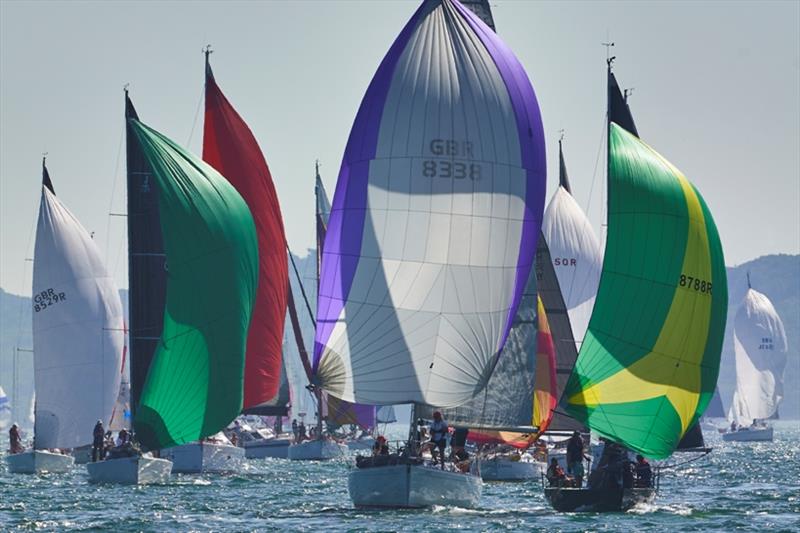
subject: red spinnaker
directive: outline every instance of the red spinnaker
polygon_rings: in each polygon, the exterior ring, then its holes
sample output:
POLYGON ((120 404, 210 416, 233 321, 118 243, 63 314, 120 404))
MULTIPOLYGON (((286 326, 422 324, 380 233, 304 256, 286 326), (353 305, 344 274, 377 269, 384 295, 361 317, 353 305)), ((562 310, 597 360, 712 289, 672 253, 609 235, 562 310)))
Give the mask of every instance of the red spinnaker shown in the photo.
POLYGON ((205 116, 203 147, 203 159, 226 177, 241 195, 249 207, 255 222, 258 237, 259 265, 258 290, 248 334, 244 378, 244 409, 269 401, 277 394, 280 385, 283 331, 287 305, 288 270, 284 228, 279 203, 271 175, 264 157, 250 129, 231 105, 218 86, 206 60, 205 116))

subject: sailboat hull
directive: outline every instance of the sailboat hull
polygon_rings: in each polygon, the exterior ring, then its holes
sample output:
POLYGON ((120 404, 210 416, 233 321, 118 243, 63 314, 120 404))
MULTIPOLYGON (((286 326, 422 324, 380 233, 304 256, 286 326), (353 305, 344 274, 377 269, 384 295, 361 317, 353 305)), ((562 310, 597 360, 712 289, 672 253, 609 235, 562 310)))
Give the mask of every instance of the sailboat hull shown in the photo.
POLYGON ((348 441, 347 444, 348 449, 352 451, 358 451, 371 450, 375 443, 375 439, 371 437, 366 438, 358 439, 348 441))
POLYGON ((545 489, 545 496, 554 509, 561 512, 625 512, 638 504, 651 502, 654 498, 657 491, 653 488, 634 488, 610 490, 601 490, 582 488, 551 487, 545 489))
POLYGON ((727 442, 754 442, 773 441, 773 427, 769 426, 768 427, 755 429, 751 428, 742 429, 734 432, 727 432, 722 434, 723 440, 727 442))
POLYGON ((242 468, 245 457, 245 449, 231 445, 212 442, 196 442, 165 449, 161 452, 162 457, 173 462, 172 472, 177 473, 229 473, 238 471, 242 468))
POLYGON ((289 439, 279 439, 262 439, 250 442, 244 443, 245 457, 248 459, 273 458, 280 458, 284 459, 288 458, 288 452, 291 442, 289 439))
POLYGON ((95 462, 91 462, 86 465, 90 483, 126 484, 130 485, 161 484, 168 483, 172 469, 172 464, 169 460, 143 456, 136 456, 132 457, 125 457, 95 462))
POLYGON ((499 457, 486 460, 481 460, 480 465, 481 478, 485 481, 523 481, 533 479, 539 479, 542 473, 546 471, 546 465, 542 462, 519 460, 514 461, 504 457, 499 457))
POLYGON ((288 459, 293 460, 329 460, 345 456, 348 451, 347 446, 334 441, 324 440, 316 440, 312 441, 307 441, 289 446, 288 451, 288 459))
POLYGON ((9 472, 14 473, 32 474, 49 473, 65 473, 71 470, 74 463, 74 458, 70 456, 45 451, 37 450, 16 454, 9 455, 5 458, 8 465, 9 472))
POLYGON ((476 507, 479 503, 482 491, 482 483, 479 476, 441 470, 434 467, 407 464, 366 468, 355 468, 349 473, 348 486, 351 499, 356 507, 422 508, 437 505, 454 506, 468 508, 476 507))

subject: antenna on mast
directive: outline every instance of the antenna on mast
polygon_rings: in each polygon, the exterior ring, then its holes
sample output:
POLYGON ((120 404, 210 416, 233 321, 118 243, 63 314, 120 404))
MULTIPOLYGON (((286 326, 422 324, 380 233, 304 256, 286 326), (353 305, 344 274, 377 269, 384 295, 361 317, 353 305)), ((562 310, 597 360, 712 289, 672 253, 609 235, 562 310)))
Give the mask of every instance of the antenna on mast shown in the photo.
POLYGON ((632 88, 624 89, 623 94, 623 98, 626 103, 629 96, 632 95, 633 91, 634 91, 635 87, 630 87, 632 88))
POLYGON ((565 128, 564 130, 563 128, 558 130, 559 136, 559 142, 560 142, 564 139, 565 135, 565 128))
POLYGON ((615 46, 615 42, 609 41, 601 43, 601 45, 606 47, 607 53, 607 57, 606 59, 609 70, 611 67, 611 65, 615 58, 615 56, 611 56, 610 53, 610 49, 615 46))

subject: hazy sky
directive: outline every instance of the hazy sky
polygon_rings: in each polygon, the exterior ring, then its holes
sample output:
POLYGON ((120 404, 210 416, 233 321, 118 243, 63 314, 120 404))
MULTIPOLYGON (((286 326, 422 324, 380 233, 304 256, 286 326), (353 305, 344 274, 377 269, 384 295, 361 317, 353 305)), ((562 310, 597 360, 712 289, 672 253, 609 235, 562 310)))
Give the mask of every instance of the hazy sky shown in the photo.
MULTIPOLYGON (((385 52, 417 6, 418 1, 167 2, 19 2, 0 0, 0 286, 15 293, 30 294, 32 235, 39 205, 41 153, 46 151, 56 193, 95 236, 121 288, 127 286, 125 218, 107 215, 125 212, 123 87, 127 82, 142 121, 200 153, 203 113, 197 114, 203 89, 203 45, 213 44, 212 62, 219 85, 256 134, 275 179, 290 244, 300 254, 314 243, 313 160, 320 158, 324 182, 332 195, 347 136, 364 91, 385 52)), ((642 138, 680 168, 705 196, 719 228, 729 266, 769 253, 799 253, 800 245, 800 2, 537 2, 494 0, 492 4, 498 32, 520 58, 537 92, 548 142, 549 197, 557 180, 557 130, 566 129, 565 150, 574 194, 599 229, 603 215, 603 158, 598 159, 605 114, 605 50, 599 43, 613 39, 617 76, 623 87, 635 87, 630 103, 642 138)))

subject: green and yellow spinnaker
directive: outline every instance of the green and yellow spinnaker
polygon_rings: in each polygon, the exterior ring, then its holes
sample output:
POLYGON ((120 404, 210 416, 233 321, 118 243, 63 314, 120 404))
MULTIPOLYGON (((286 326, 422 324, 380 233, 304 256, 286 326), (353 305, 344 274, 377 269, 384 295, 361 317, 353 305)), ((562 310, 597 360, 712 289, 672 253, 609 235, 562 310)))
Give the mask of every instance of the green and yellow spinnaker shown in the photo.
POLYGON ((717 379, 727 311, 727 284, 722 248, 714 221, 702 197, 682 173, 648 145, 612 122, 609 130, 608 233, 603 270, 593 313, 575 366, 562 397, 563 409, 598 433, 652 458, 666 458, 674 451, 683 435, 701 416, 713 394, 717 379))
POLYGON ((147 449, 158 449, 193 441, 218 432, 237 416, 242 408, 246 339, 258 282, 258 247, 254 222, 247 204, 229 182, 209 165, 154 130, 133 119, 129 120, 153 175, 158 192, 160 217, 168 275, 163 330, 147 376, 134 418, 134 427, 138 439, 147 449))

